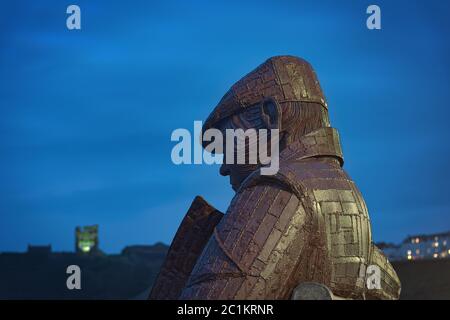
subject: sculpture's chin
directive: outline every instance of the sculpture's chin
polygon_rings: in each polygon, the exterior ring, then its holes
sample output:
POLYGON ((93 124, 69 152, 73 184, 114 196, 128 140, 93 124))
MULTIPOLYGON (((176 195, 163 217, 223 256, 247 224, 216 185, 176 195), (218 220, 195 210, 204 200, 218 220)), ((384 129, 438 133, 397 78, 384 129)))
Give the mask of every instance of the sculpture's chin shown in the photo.
POLYGON ((232 172, 230 175, 230 184, 235 192, 237 192, 242 184, 251 173, 256 169, 252 168, 250 169, 252 170, 241 170, 238 172, 232 172))

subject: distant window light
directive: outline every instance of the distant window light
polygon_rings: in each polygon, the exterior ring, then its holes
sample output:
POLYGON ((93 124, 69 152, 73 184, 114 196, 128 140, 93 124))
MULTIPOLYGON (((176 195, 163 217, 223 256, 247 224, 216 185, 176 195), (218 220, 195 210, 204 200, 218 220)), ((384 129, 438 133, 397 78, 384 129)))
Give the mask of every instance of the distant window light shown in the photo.
POLYGON ((433 255, 433 258, 437 258, 438 256, 437 252, 436 254, 435 252, 433 255))
POLYGON ((419 237, 418 239, 417 237, 415 240, 415 243, 419 243, 420 241, 419 237))
POLYGON ((420 254, 420 250, 418 249, 416 249, 416 254, 419 255, 420 254))
POLYGON ((410 251, 409 249, 407 252, 408 255, 411 255, 412 253, 411 249, 410 251))

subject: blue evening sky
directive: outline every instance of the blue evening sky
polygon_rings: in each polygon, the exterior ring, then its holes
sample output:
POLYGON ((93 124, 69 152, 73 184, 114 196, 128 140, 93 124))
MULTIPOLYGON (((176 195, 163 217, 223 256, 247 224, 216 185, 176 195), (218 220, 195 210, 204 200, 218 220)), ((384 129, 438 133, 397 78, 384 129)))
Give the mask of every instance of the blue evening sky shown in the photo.
POLYGON ((369 208, 375 241, 400 241, 408 234, 437 232, 450 230, 450 169, 449 85, 450 75, 450 1, 374 1, 382 10, 382 30, 370 31, 366 27, 368 1, 112 1, 101 0, 41 1, 2 1, 0 13, 0 251, 23 251, 28 244, 52 244, 54 250, 74 250, 74 226, 100 224, 100 247, 107 252, 118 252, 127 244, 169 243, 193 198, 198 194, 223 211, 233 195, 227 179, 218 175, 218 166, 199 165, 177 166, 171 162, 171 132, 177 128, 193 129, 193 120, 204 120, 228 88, 237 80, 270 56, 284 54, 297 55, 310 61, 315 68, 329 102, 332 125, 340 131, 346 163, 345 168, 359 185, 369 208), (82 31, 69 31, 66 27, 66 9, 69 4, 78 4, 82 11, 82 31))

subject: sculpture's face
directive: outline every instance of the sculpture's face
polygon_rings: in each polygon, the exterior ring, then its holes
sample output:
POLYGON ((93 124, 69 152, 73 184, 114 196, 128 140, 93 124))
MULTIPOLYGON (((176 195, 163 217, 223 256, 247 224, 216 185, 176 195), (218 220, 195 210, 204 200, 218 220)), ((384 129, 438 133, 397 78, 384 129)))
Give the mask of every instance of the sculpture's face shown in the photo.
MULTIPOLYGON (((220 169, 220 173, 221 175, 230 177, 230 183, 234 191, 237 191, 239 187, 242 183, 249 175, 261 166, 258 164, 249 164, 248 161, 249 145, 247 140, 245 144, 246 160, 245 164, 237 164, 237 160, 238 148, 237 143, 234 143, 234 160, 227 159, 224 152, 224 156, 223 163, 220 169)), ((249 119, 248 114, 242 113, 223 120, 218 129, 222 131, 224 137, 226 137, 226 130, 231 129, 235 130, 238 129, 247 130, 252 128, 258 130, 262 122, 256 118, 254 119, 249 119)), ((224 139, 224 151, 226 150, 226 139, 224 139)))

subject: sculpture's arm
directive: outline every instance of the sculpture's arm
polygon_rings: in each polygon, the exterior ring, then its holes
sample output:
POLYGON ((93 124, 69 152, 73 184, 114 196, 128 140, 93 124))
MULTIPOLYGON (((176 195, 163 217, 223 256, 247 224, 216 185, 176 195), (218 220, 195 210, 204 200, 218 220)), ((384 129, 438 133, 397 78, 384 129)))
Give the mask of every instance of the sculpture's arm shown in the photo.
POLYGON ((165 260, 155 281, 148 299, 154 299, 158 300, 165 299, 177 299, 186 284, 189 277, 198 258, 202 252, 212 234, 214 228, 222 218, 223 214, 210 205, 202 197, 197 196, 192 203, 182 222, 179 227, 166 256, 165 260))
POLYGON ((305 219, 306 215, 300 202, 296 196, 276 185, 257 185, 243 190, 236 195, 228 210, 216 228, 201 256, 198 260, 190 277, 187 285, 182 292, 180 299, 250 299, 289 298, 294 287, 298 284, 297 273, 297 261, 307 237, 304 234, 305 219))

